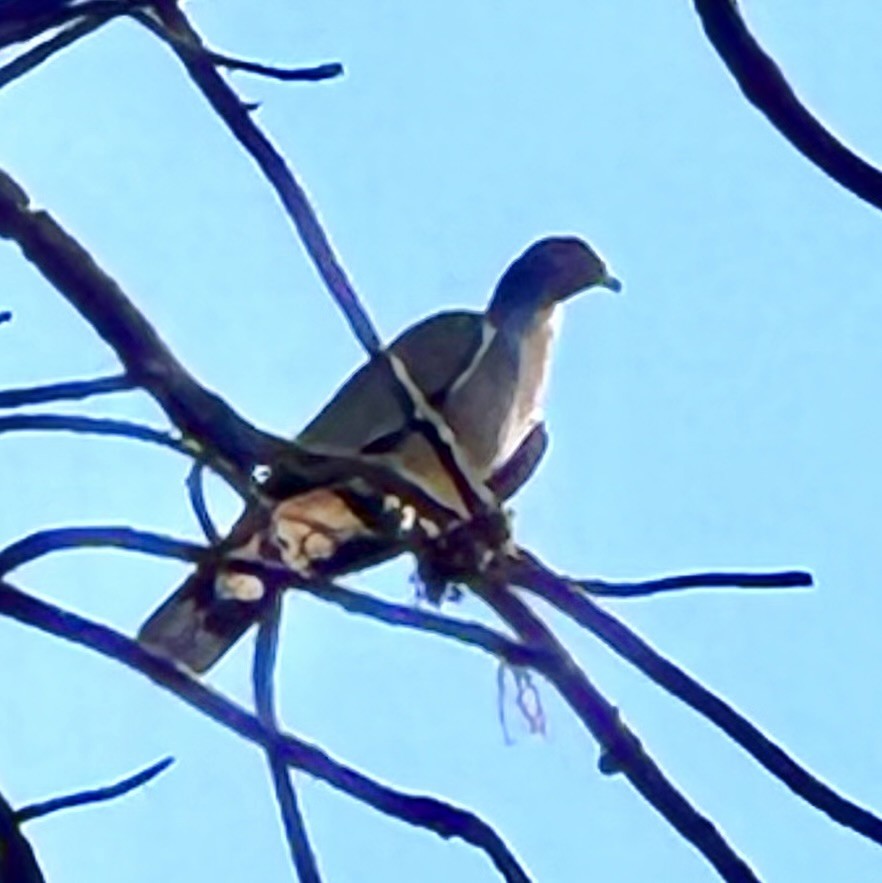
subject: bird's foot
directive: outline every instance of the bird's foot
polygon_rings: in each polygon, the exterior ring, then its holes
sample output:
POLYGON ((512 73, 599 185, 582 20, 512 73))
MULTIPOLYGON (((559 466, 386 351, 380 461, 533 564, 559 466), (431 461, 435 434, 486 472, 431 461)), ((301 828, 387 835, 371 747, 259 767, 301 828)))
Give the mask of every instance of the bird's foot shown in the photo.
POLYGON ((493 569, 508 552, 511 542, 511 525, 508 513, 500 508, 483 512, 464 522, 459 522, 446 531, 434 537, 423 537, 416 548, 417 566, 417 575, 424 597, 436 605, 449 598, 458 598, 461 593, 458 587, 493 569))

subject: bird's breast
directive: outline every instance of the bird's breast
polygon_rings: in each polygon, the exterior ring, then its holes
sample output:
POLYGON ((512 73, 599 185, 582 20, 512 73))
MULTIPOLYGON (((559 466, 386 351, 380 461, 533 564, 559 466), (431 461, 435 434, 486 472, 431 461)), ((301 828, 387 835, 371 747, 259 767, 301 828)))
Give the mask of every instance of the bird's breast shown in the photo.
POLYGON ((522 336, 519 363, 519 375, 509 419, 504 428, 494 469, 502 465, 513 455, 529 433, 542 420, 542 411, 549 378, 553 346, 561 321, 560 311, 554 305, 541 311, 522 336))

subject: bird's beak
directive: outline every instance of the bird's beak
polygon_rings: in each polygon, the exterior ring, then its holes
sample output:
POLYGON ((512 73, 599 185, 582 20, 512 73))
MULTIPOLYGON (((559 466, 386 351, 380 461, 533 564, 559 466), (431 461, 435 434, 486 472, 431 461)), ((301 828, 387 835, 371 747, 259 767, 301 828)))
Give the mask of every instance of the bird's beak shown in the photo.
POLYGON ((622 289, 622 284, 620 280, 610 274, 608 274, 597 284, 600 286, 614 293, 619 293, 622 289))

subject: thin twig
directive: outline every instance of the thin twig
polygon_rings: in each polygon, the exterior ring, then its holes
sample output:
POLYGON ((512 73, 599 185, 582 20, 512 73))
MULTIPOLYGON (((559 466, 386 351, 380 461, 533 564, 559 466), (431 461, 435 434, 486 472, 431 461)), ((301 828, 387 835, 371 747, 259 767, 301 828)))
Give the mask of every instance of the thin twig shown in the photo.
POLYGON ((537 562, 524 560, 510 569, 509 576, 515 583, 534 592, 582 625, 653 681, 717 726, 767 770, 798 796, 840 824, 853 830, 882 846, 882 820, 868 810, 843 797, 801 765, 753 724, 733 708, 659 653, 621 622, 542 568, 537 562))
MULTIPOLYGON (((140 3, 108 2, 81 3, 46 14, 21 19, 12 24, 4 22, 0 30, 0 46, 34 37, 73 21, 69 26, 41 44, 17 57, 14 61, 0 69, 0 87, 30 71, 55 53, 114 18, 127 15, 147 4, 147 0, 140 3)), ((286 82, 317 82, 340 76, 344 67, 338 62, 325 63, 313 66, 293 68, 262 64, 206 49, 206 55, 214 65, 231 70, 236 70, 286 82)))
POLYGON ((231 70, 240 71, 286 82, 298 81, 311 82, 321 81, 341 76, 344 72, 343 65, 338 62, 325 63, 309 67, 290 68, 274 66, 250 61, 206 49, 207 55, 214 65, 231 70))
MULTIPOLYGON (((266 753, 276 796, 292 859, 300 883, 321 883, 316 858, 311 846, 302 814, 299 806, 292 775, 280 754, 270 747, 266 753)), ((259 624, 252 671, 253 690, 257 717, 268 730, 278 731, 275 709, 274 683, 282 602, 282 593, 273 589, 273 597, 259 624)))
POLYGON ((36 46, 22 53, 0 68, 0 89, 23 76, 78 40, 92 33, 121 13, 115 12, 83 18, 36 46))
POLYGON ((93 396, 129 391, 135 388, 135 384, 125 373, 87 380, 71 381, 5 390, 0 391, 0 408, 13 408, 59 401, 81 400, 93 396))
POLYGON ((209 548, 151 532, 137 530, 124 526, 91 526, 39 530, 10 544, 0 552, 0 576, 4 576, 14 570, 49 554, 64 550, 92 548, 114 548, 136 551, 157 557, 170 558, 199 563, 213 552, 209 548))
POLYGON ((164 431, 128 421, 109 418, 98 418, 53 414, 15 414, 0 417, 0 434, 19 431, 32 432, 68 432, 76 434, 96 435, 131 439, 155 444, 175 451, 189 457, 194 456, 194 450, 180 439, 164 431))
POLYGON ((105 626, 42 601, 17 589, 7 582, 0 582, 0 614, 98 653, 144 675, 208 717, 264 749, 271 748, 279 753, 286 763, 311 775, 383 813, 431 831, 444 838, 457 837, 483 851, 508 883, 530 883, 530 878, 503 840, 488 824, 475 814, 432 797, 410 795, 379 783, 353 768, 335 761, 317 747, 289 735, 281 735, 268 730, 254 715, 203 685, 176 665, 151 653, 136 642, 105 626))
POLYGON ((111 785, 54 798, 25 806, 15 811, 14 816, 19 824, 62 810, 79 806, 111 800, 121 796, 147 783, 167 769, 174 761, 172 757, 167 757, 145 769, 111 785))
POLYGON ((197 460, 193 465, 187 477, 186 484, 191 505, 200 527, 209 545, 217 545, 222 539, 209 513, 204 491, 203 481, 205 464, 197 460))
POLYGON ((747 98, 803 156, 852 193, 877 208, 882 209, 882 172, 851 151, 814 117, 799 99, 775 62, 762 48, 749 31, 734 0, 695 0, 694 4, 708 38, 747 98))
POLYGON ((527 643, 551 651, 550 661, 538 669, 554 686, 602 747, 602 760, 606 768, 623 773, 635 788, 672 826, 679 834, 696 848, 727 882, 734 883, 757 883, 759 878, 727 842, 712 822, 698 811, 667 777, 620 718, 617 710, 598 691, 541 619, 503 583, 492 582, 485 585, 472 585, 473 590, 527 643))
POLYGON ((556 574, 557 578, 592 596, 619 597, 639 597, 695 589, 735 588, 754 589, 783 589, 812 587, 813 583, 812 575, 806 571, 792 570, 766 573, 732 572, 710 572, 669 576, 637 581, 615 581, 593 578, 572 580, 556 574))

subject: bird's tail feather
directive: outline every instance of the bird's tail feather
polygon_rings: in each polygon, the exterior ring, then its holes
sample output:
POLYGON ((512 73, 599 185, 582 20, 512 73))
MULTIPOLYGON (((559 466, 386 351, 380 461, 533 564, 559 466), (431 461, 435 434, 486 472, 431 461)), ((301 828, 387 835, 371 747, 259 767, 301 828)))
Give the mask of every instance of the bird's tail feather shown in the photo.
POLYGON ((218 598, 215 588, 216 567, 204 565, 200 567, 152 614, 139 631, 138 640, 149 649, 184 665, 196 673, 202 673, 212 666, 262 614, 263 606, 259 601, 249 602, 218 598))

